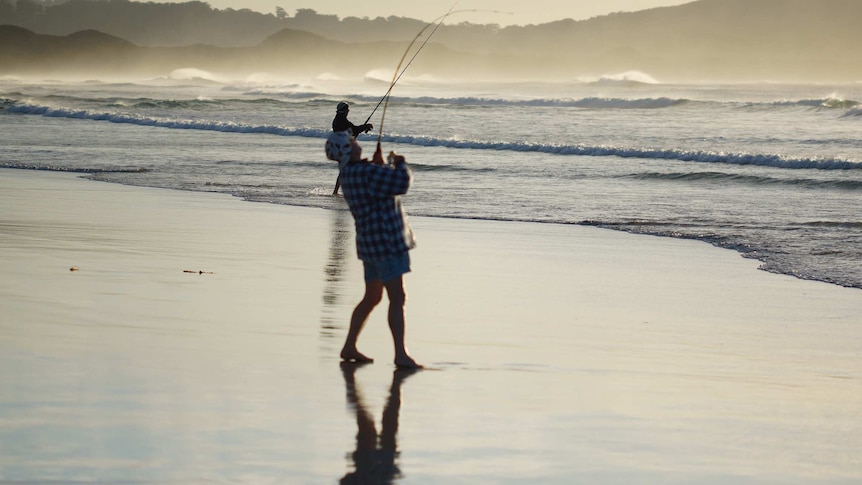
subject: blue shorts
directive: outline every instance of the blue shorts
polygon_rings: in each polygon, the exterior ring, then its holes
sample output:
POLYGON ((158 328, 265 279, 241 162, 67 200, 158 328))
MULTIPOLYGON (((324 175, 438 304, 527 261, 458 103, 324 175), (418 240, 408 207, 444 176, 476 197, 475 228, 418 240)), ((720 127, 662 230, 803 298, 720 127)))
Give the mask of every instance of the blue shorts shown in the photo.
POLYGON ((395 279, 411 271, 410 266, 410 259, 408 251, 380 261, 363 261, 365 282, 370 282, 375 280, 379 280, 385 282, 395 279))

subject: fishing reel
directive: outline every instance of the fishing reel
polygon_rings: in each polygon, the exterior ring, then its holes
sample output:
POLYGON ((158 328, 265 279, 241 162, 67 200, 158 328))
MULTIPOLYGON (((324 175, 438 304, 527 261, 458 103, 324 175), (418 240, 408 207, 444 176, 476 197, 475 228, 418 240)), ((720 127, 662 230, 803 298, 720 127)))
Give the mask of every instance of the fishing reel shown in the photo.
POLYGON ((395 151, 390 151, 387 158, 387 161, 389 165, 395 165, 397 155, 395 151))

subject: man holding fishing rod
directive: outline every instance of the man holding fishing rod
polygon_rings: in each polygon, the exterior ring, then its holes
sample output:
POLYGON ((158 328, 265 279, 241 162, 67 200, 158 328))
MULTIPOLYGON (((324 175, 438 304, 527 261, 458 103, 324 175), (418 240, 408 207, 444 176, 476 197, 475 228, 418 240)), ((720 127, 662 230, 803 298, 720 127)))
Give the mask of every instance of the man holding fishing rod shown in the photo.
POLYGON ((343 361, 359 363, 374 362, 356 349, 358 337, 371 311, 380 301, 385 287, 389 300, 388 320, 395 348, 395 365, 400 368, 423 368, 408 354, 405 344, 404 306, 406 299, 402 276, 410 270, 409 250, 415 248, 415 237, 400 203, 400 195, 406 194, 412 182, 412 172, 407 165, 404 157, 391 152, 388 165, 384 163, 381 146, 384 122, 390 94, 403 74, 446 18, 454 12, 454 4, 447 13, 424 27, 410 42, 393 74, 393 78, 388 90, 360 129, 366 131, 372 128, 368 122, 380 105, 384 104, 378 135, 377 148, 371 161, 361 159, 361 148, 355 138, 359 133, 346 118, 349 107, 346 102, 338 105, 336 118, 333 122, 333 132, 326 141, 326 153, 328 158, 339 162, 339 176, 333 195, 337 194, 340 182, 344 184, 344 197, 355 221, 358 258, 363 261, 366 287, 364 296, 352 314, 348 334, 340 355, 343 361), (401 66, 416 41, 430 26, 435 26, 402 71, 401 66))
MULTIPOLYGON (((340 102, 337 106, 337 112, 332 124, 333 132, 349 130, 354 137, 373 128, 369 121, 378 108, 385 100, 387 105, 392 90, 403 75, 437 30, 450 15, 467 12, 477 12, 481 10, 463 10, 455 11, 456 1, 446 13, 424 26, 411 41, 402 56, 393 74, 393 79, 387 91, 366 120, 365 124, 358 127, 347 120, 347 115, 350 106, 345 102, 340 102), (434 27, 413 55, 402 71, 401 67, 411 49, 427 29, 433 26, 434 27)), ((384 109, 380 124, 381 128, 378 138, 378 149, 379 151, 384 116, 387 108, 384 104, 384 109)), ((332 196, 337 195, 341 182, 339 173, 332 196)), ((495 11, 486 11, 484 12, 507 13, 495 11)))
MULTIPOLYGON (((363 125, 357 126, 348 120, 347 116, 349 112, 349 104, 344 101, 338 103, 336 110, 336 115, 332 122, 332 131, 335 132, 349 131, 354 138, 361 133, 366 133, 372 129, 373 129, 373 125, 367 122, 363 125)), ((334 190, 332 195, 337 195, 341 184, 341 179, 340 174, 337 178, 334 190)))
POLYGON ((349 112, 349 104, 343 101, 338 103, 335 116, 332 122, 332 131, 337 132, 349 130, 354 137, 359 135, 361 133, 366 133, 372 129, 373 129, 373 125, 369 123, 357 126, 348 120, 347 116, 349 112))
POLYGON ((365 294, 353 311, 347 336, 340 355, 346 362, 367 363, 374 361, 357 350, 357 340, 371 312, 381 300, 384 288, 389 298, 388 321, 395 349, 395 365, 400 368, 422 368, 408 353, 405 343, 405 325, 404 310, 406 298, 402 276, 410 271, 409 251, 416 246, 414 235, 401 205, 400 196, 407 193, 414 177, 403 156, 390 153, 388 165, 384 161, 379 141, 371 161, 361 158, 362 149, 349 130, 330 133, 325 146, 328 159, 338 161, 344 196, 355 222, 357 254, 364 266, 365 294))

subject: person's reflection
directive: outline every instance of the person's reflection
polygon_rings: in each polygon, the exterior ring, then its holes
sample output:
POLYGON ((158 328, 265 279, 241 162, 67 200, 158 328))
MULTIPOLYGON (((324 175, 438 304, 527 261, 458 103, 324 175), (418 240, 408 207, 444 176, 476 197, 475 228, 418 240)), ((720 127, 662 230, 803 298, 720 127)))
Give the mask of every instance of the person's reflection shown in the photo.
POLYGON ((355 382, 354 376, 355 371, 364 364, 342 362, 341 367, 345 382, 347 402, 355 412, 357 425, 356 450, 351 454, 354 470, 348 473, 340 480, 340 484, 392 484, 401 474, 396 462, 399 453, 397 447, 397 437, 401 399, 401 385, 406 378, 418 371, 418 369, 398 369, 394 371, 390 392, 383 412, 381 434, 377 433, 374 419, 367 410, 362 395, 355 382))
POLYGON ((323 293, 323 314, 321 318, 321 335, 325 338, 335 337, 337 331, 341 330, 344 325, 339 325, 340 321, 344 320, 337 308, 339 300, 343 293, 344 271, 352 234, 348 212, 341 210, 333 210, 331 216, 331 234, 328 258, 324 268, 325 278, 325 285, 323 293))

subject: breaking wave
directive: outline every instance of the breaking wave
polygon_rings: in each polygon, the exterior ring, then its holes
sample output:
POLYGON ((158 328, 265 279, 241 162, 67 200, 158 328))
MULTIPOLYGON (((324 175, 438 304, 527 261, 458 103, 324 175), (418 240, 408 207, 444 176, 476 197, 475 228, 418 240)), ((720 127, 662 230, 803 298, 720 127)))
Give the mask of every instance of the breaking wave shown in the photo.
MULTIPOLYGON (((862 162, 830 158, 794 158, 776 154, 738 153, 693 150, 574 145, 543 144, 533 143, 456 140, 418 136, 396 135, 384 135, 384 141, 412 145, 461 149, 530 152, 565 155, 673 160, 692 162, 763 166, 790 169, 846 170, 862 170, 862 162)), ((249 133, 322 138, 328 135, 329 130, 310 128, 293 128, 276 125, 258 125, 227 121, 181 120, 113 112, 99 112, 42 106, 5 100, 2 105, 7 113, 103 121, 173 129, 186 129, 238 133, 249 133)))
MULTIPOLYGON (((514 99, 470 96, 458 97, 412 96, 391 96, 390 102, 405 105, 424 106, 507 107, 548 107, 596 110, 640 110, 667 109, 685 106, 693 106, 705 109, 710 106, 721 106, 731 109, 737 108, 763 110, 779 110, 800 108, 845 111, 844 117, 862 117, 862 104, 857 101, 834 97, 770 102, 752 102, 703 100, 660 96, 654 97, 627 98, 617 97, 549 98, 514 99)), ((47 99, 76 104, 84 103, 99 105, 113 100, 113 106, 146 108, 151 107, 174 109, 236 104, 281 105, 286 102, 331 103, 344 99, 376 105, 380 100, 379 96, 351 95, 336 98, 324 93, 291 89, 258 87, 254 89, 240 89, 236 87, 226 87, 221 90, 227 93, 236 91, 239 96, 230 98, 166 99, 144 98, 92 98, 57 95, 48 96, 47 99)), ((11 93, 0 99, 0 107, 5 109, 20 102, 8 98, 18 93, 11 93)))
POLYGON ((383 140, 399 143, 424 146, 437 146, 451 148, 486 150, 499 150, 523 152, 536 152, 561 155, 596 156, 614 156, 624 158, 658 159, 691 162, 765 166, 788 169, 851 170, 862 170, 862 162, 834 159, 796 158, 773 154, 732 153, 692 150, 637 148, 606 146, 564 145, 521 143, 510 143, 446 140, 422 137, 384 135, 383 140))

